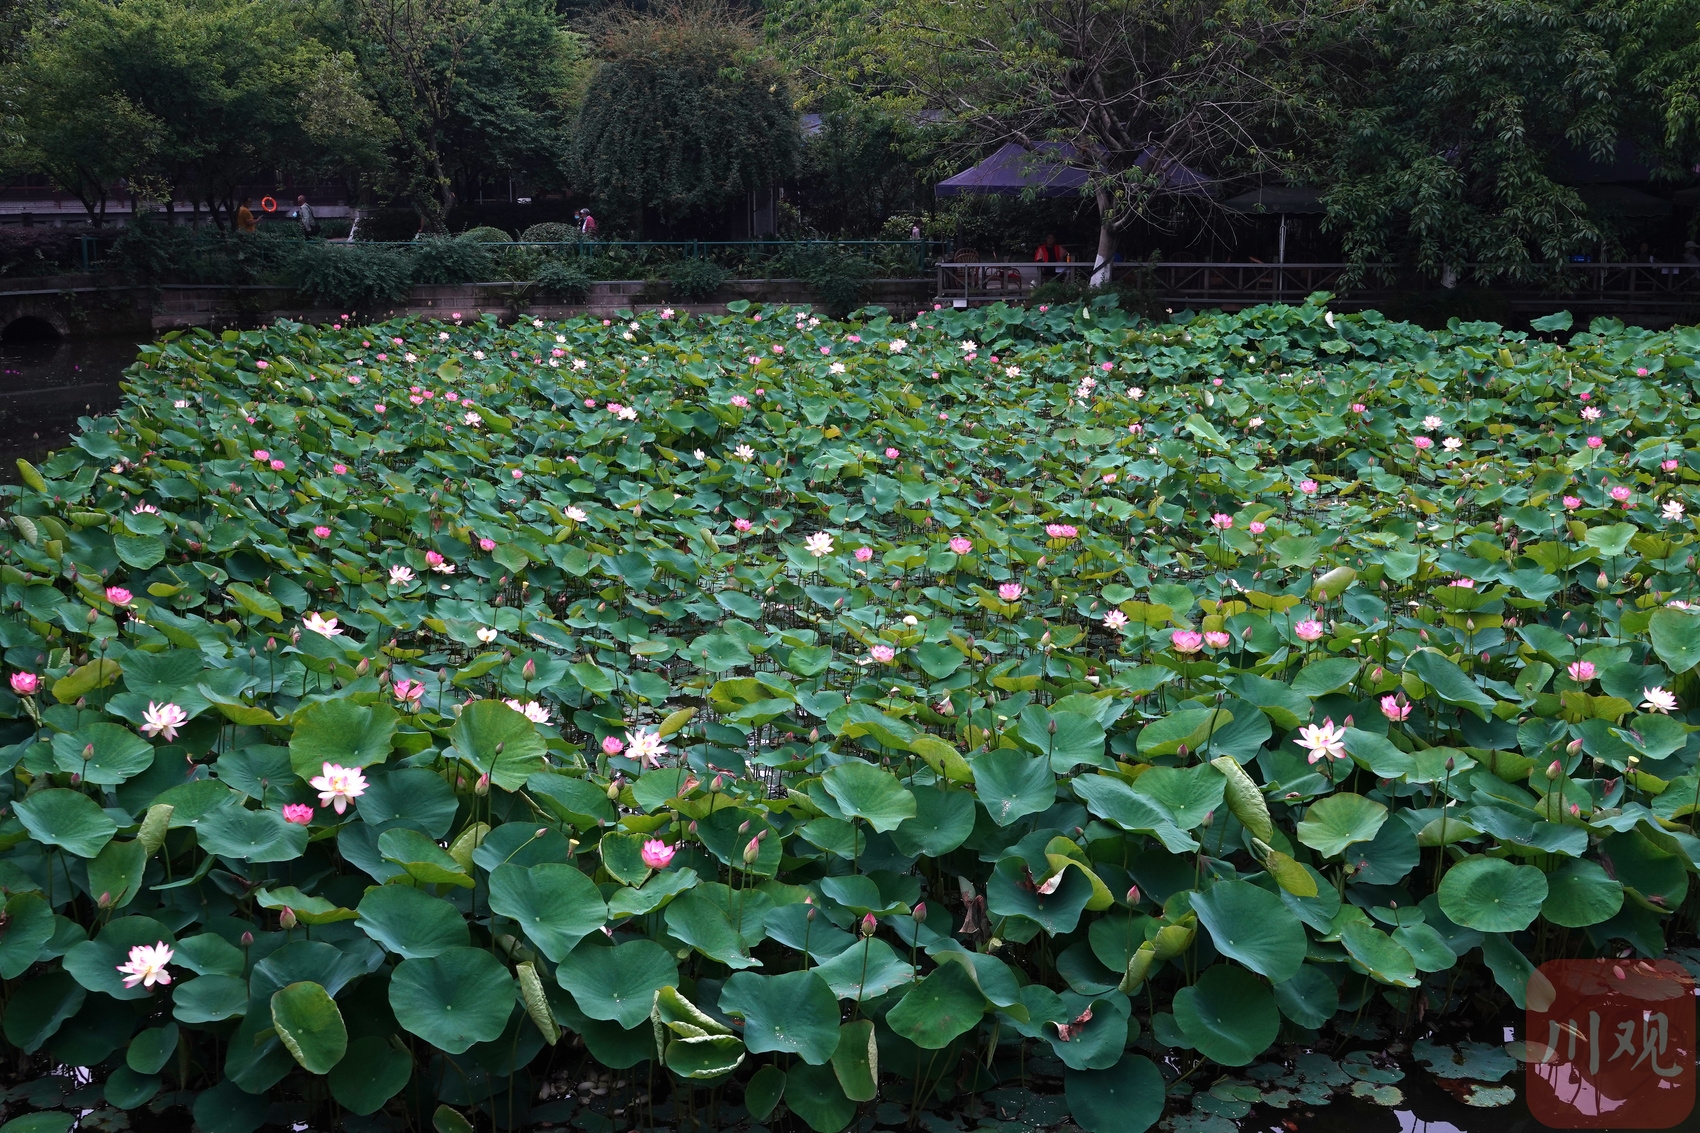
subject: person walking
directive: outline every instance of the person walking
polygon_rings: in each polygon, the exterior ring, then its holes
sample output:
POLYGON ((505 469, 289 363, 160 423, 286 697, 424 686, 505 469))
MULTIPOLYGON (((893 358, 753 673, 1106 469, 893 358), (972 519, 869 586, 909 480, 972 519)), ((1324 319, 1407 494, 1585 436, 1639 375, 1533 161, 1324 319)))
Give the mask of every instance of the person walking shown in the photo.
POLYGON ((598 227, 596 220, 587 208, 579 210, 577 217, 581 234, 586 237, 595 237, 598 227))
POLYGON ((297 220, 301 228, 304 238, 309 240, 319 234, 320 227, 313 209, 304 194, 297 196, 296 208, 290 215, 297 220))
POLYGON ((237 231, 251 234, 256 232, 258 222, 251 208, 252 198, 244 197, 235 215, 235 224, 237 231))

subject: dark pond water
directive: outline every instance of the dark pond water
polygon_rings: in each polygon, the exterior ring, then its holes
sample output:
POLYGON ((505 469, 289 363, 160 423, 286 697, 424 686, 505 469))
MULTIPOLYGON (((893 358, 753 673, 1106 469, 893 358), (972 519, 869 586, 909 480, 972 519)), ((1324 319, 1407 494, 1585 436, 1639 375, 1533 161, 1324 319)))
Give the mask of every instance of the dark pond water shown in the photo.
POLYGON ((96 338, 47 342, 0 342, 0 476, 11 479, 16 458, 35 459, 65 445, 79 418, 113 411, 122 400, 118 385, 123 370, 136 360, 138 344, 129 338, 96 338))

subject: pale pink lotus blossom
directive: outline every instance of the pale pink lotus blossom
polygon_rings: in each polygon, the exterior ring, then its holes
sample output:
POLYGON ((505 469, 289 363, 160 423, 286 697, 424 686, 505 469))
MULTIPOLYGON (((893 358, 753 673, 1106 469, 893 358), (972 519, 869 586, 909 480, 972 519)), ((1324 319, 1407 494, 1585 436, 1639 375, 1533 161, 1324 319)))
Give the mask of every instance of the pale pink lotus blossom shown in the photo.
POLYGON ((1188 655, 1198 653, 1203 645, 1203 636, 1196 631, 1177 630, 1171 633, 1171 644, 1177 652, 1188 655))
POLYGON ((132 592, 121 586, 108 586, 105 591, 105 596, 108 602, 115 606, 120 608, 129 606, 133 600, 132 592))
POLYGON ((645 841, 641 851, 641 859, 648 868, 657 870, 666 868, 677 852, 675 847, 659 839, 650 839, 645 841))
POLYGON ((1307 495, 1315 494, 1318 490, 1319 486, 1317 482, 1311 479, 1305 479, 1300 482, 1298 486, 1300 491, 1307 495))
POLYGON ((1596 667, 1592 662, 1579 660, 1568 665, 1566 671, 1570 679, 1579 683, 1585 683, 1594 679, 1596 672, 1596 667))
POLYGON ((1060 539, 1064 540, 1076 538, 1078 534, 1078 529, 1072 525, 1056 523, 1046 524, 1045 531, 1047 536, 1053 539, 1060 539))
POLYGON ((261 449, 256 449, 253 453, 253 460, 264 463, 270 459, 270 454, 267 450, 261 449))
POLYGON ((600 745, 601 749, 606 755, 614 756, 623 751, 625 746, 622 740, 617 737, 611 735, 604 738, 600 745))
POLYGON ((150 701, 144 713, 144 721, 139 730, 150 737, 162 737, 169 743, 175 739, 180 728, 187 723, 188 717, 184 709, 174 703, 158 704, 150 701))
POLYGON ((1266 524, 1261 521, 1252 521, 1248 526, 1248 531, 1254 535, 1262 535, 1267 529, 1266 524))
POLYGON ((317 525, 312 529, 312 533, 315 538, 324 539, 329 538, 332 533, 331 528, 325 525, 317 525))
POLYGON ((309 785, 319 793, 320 806, 332 806, 339 815, 345 813, 349 803, 364 794, 367 788, 367 782, 359 768, 346 768, 341 765, 327 762, 322 765, 322 774, 309 780, 309 785))
POLYGON ((394 697, 405 705, 416 705, 421 701, 425 690, 423 683, 417 680, 409 679, 403 679, 395 682, 392 689, 394 697))
POLYGON ((1384 716, 1391 722, 1401 722, 1408 719, 1414 707, 1412 704, 1403 702, 1399 697, 1392 695, 1382 696, 1380 703, 1380 707, 1384 716))
POLYGON ((1211 525, 1219 530, 1226 530, 1232 528, 1234 523, 1233 517, 1225 513, 1216 513, 1211 516, 1210 521, 1211 525))
POLYGON ((496 544, 493 539, 486 537, 479 538, 479 546, 482 551, 488 552, 492 551, 496 548, 496 544))
POLYGON ((651 767, 659 766, 661 756, 667 753, 667 746, 657 732, 640 729, 636 729, 628 732, 626 738, 629 757, 642 763, 647 762, 651 767))
POLYGON ((1661 687, 1643 688, 1644 698, 1641 707, 1648 711, 1658 713, 1668 713, 1675 710, 1678 705, 1677 699, 1672 693, 1661 687))
POLYGON ((1433 447, 1433 439, 1425 435, 1419 435, 1414 437, 1412 442, 1415 448, 1419 450, 1427 450, 1433 447))
POLYGON ((891 663, 896 657, 895 651, 890 645, 878 644, 870 647, 870 655, 873 660, 880 663, 891 663))
POLYGON ((900 456, 900 450, 894 447, 886 447, 884 454, 888 459, 898 459, 900 456))
POLYGON ((506 706, 523 715, 532 722, 538 724, 548 724, 550 720, 550 714, 547 708, 534 700, 522 702, 511 698, 503 701, 506 706))
POLYGON ((282 814, 287 822, 304 826, 310 824, 314 815, 314 808, 307 804, 285 804, 282 808, 282 814))
POLYGON ((1307 725, 1299 729, 1299 738, 1294 742, 1308 752, 1308 762, 1314 764, 1325 758, 1338 759, 1346 758, 1345 742, 1345 728, 1334 726, 1331 718, 1326 718, 1321 725, 1307 725))
POLYGON ((285 462, 280 459, 274 459, 269 462, 269 467, 274 471, 283 471, 286 467, 285 462))
POLYGON ((857 548, 854 552, 854 557, 857 562, 869 562, 873 556, 873 548, 864 546, 857 548))
POLYGON ((160 940, 155 946, 135 945, 129 950, 127 963, 116 966, 116 970, 124 975, 123 985, 129 989, 139 985, 150 988, 155 984, 170 985, 172 978, 166 966, 174 957, 174 949, 160 940))
POLYGON ((415 575, 411 568, 398 564, 389 567, 389 581, 391 585, 405 585, 415 580, 415 575))
POLYGON ((1663 471, 1668 472, 1676 471, 1679 466, 1679 461, 1675 459, 1667 459, 1662 461, 1660 466, 1663 471))
POLYGON ((1578 497, 1570 495, 1564 495, 1562 498, 1562 505, 1567 510, 1574 510, 1582 505, 1583 501, 1578 497))
POLYGON ((1313 642, 1320 639, 1324 633, 1322 625, 1314 619, 1305 619, 1295 624, 1293 628, 1294 635, 1302 641, 1313 642))
POLYGON ((1432 430, 1440 428, 1444 422, 1438 416, 1430 414, 1425 416, 1422 421, 1422 426, 1426 429, 1432 430))
POLYGON ((1104 613, 1103 622, 1105 628, 1118 633, 1125 628, 1128 622, 1127 615, 1119 609, 1113 608, 1104 613))
POLYGON ((972 549, 973 543, 968 539, 961 536, 954 536, 949 540, 948 545, 949 549, 954 553, 960 555, 969 553, 972 549))
POLYGON ((740 408, 746 408, 749 404, 748 398, 743 395, 733 395, 730 399, 730 404, 735 407, 740 408))
POLYGON ((743 518, 736 518, 733 523, 734 529, 739 532, 747 532, 751 530, 753 525, 750 520, 743 518))
POLYGON ((1616 485, 1611 488, 1609 493, 1611 498, 1619 502, 1623 502, 1628 500, 1632 493, 1630 488, 1625 485, 1616 485))
POLYGON ((340 635, 344 632, 338 625, 338 619, 334 617, 327 618, 315 612, 311 612, 303 617, 303 627, 310 631, 328 638, 332 638, 340 635))
POLYGON ((1662 515, 1665 520, 1674 522, 1682 520, 1685 512, 1684 506, 1680 501, 1673 499, 1667 499, 1662 506, 1662 515))
POLYGON ((1231 642, 1231 635, 1222 631, 1208 631, 1203 634, 1205 644, 1212 649, 1223 649, 1228 647, 1231 642))
POLYGON ((1016 583, 1004 583, 998 587, 998 596, 1005 603, 1018 601, 1023 595, 1023 587, 1016 583))
POLYGON ((832 553, 834 546, 833 536, 829 533, 823 532, 818 532, 807 537, 804 542, 805 549, 815 558, 821 558, 832 553))
POLYGON ((32 672, 17 672, 10 675, 10 686, 13 692, 20 696, 31 696, 39 691, 41 680, 39 676, 32 672))

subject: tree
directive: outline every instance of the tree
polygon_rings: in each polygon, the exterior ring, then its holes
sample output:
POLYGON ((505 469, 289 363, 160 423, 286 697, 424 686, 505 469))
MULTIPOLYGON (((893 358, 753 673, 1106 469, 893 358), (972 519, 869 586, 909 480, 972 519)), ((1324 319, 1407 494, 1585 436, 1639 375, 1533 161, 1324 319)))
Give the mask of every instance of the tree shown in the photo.
POLYGON ((560 27, 548 0, 348 0, 350 21, 365 74, 382 107, 396 124, 394 189, 411 201, 427 231, 441 231, 456 198, 457 182, 464 191, 496 176, 533 172, 548 178, 561 178, 568 149, 571 100, 580 53, 577 39, 560 27))
POLYGON ((1366 269, 1399 261, 1444 279, 1533 280, 1577 252, 1593 252, 1612 237, 1604 218, 1592 214, 1576 190, 1558 180, 1562 158, 1578 152, 1606 160, 1626 141, 1680 170, 1685 142, 1692 160, 1693 135, 1677 84, 1650 79, 1694 38, 1695 10, 1673 20, 1669 4, 1626 5, 1598 0, 1399 0, 1345 30, 1338 43, 1351 55, 1307 104, 1314 111, 1305 168, 1326 191, 1327 224, 1342 234, 1348 257, 1366 269), (1660 97, 1669 98, 1669 134, 1664 135, 1660 97))
POLYGON ((1287 9, 1270 0, 991 0, 967 5, 938 0, 897 0, 888 4, 795 0, 777 22, 819 84, 850 87, 911 116, 931 111, 955 126, 958 151, 979 153, 1013 141, 1052 162, 1082 170, 1100 221, 1093 281, 1106 281, 1119 234, 1137 219, 1161 226, 1179 213, 1209 214, 1215 187, 1232 179, 1275 172, 1286 165, 1283 144, 1291 135, 1291 104, 1300 91, 1288 81, 1290 60, 1312 15, 1302 1, 1287 9))
POLYGON ((711 2, 680 4, 646 14, 621 13, 601 24, 594 40, 600 64, 588 86, 577 124, 577 155, 582 177, 599 200, 614 209, 633 213, 650 208, 668 225, 715 211, 750 191, 772 185, 796 170, 799 143, 797 123, 786 80, 774 60, 763 52, 748 22, 729 8, 711 2))

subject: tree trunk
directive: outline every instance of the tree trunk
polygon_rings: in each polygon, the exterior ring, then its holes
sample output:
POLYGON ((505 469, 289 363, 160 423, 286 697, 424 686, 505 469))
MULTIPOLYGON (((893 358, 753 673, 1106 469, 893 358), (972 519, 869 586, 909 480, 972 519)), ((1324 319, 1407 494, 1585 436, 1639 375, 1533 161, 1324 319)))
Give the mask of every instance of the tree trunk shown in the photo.
POLYGON ((1107 190, 1100 189, 1095 193, 1100 216, 1099 236, 1090 285, 1096 289, 1110 284, 1116 247, 1116 236, 1109 213, 1110 199, 1107 190))

